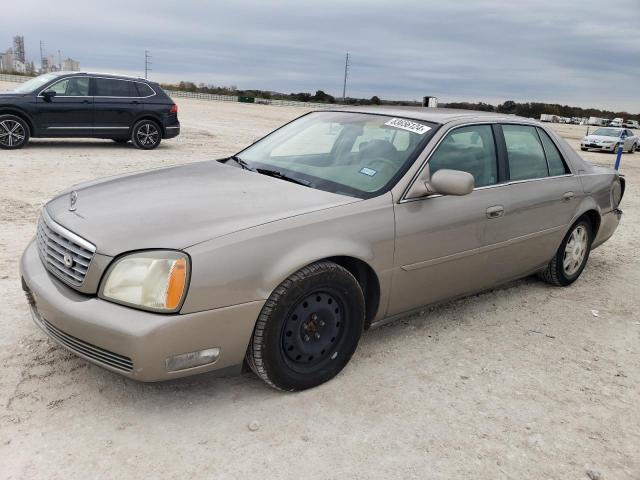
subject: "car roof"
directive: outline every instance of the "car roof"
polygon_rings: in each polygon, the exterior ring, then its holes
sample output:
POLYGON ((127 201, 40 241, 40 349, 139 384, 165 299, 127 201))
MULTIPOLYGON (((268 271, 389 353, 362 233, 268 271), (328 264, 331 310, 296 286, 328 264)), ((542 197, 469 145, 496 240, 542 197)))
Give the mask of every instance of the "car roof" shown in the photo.
POLYGON ((460 120, 481 121, 512 121, 531 123, 540 123, 535 120, 508 114, 458 109, 394 106, 367 106, 365 107, 347 107, 336 109, 323 109, 326 111, 337 111, 355 113, 365 113, 408 118, 442 124, 460 120))

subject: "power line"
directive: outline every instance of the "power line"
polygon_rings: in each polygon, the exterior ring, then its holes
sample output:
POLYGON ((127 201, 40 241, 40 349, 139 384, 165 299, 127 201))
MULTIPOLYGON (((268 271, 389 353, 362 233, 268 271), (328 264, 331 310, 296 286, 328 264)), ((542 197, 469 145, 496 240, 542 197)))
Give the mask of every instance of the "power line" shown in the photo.
POLYGON ((148 77, 148 72, 152 70, 151 69, 149 66, 151 65, 151 63, 150 59, 152 58, 150 52, 147 50, 145 50, 145 79, 149 78, 148 77))
POLYGON ((350 65, 350 55, 347 51, 345 60, 344 79, 343 88, 342 99, 343 103, 345 103, 346 95, 346 87, 347 81, 350 65))

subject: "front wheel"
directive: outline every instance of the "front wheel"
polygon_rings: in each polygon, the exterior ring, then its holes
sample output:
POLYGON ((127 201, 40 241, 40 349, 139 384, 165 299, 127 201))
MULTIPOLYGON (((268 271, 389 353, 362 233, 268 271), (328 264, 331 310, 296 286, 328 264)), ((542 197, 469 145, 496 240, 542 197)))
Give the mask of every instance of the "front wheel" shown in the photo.
POLYGON ((343 267, 328 261, 320 261, 305 267, 293 274, 277 287, 266 302, 257 321, 247 352, 247 362, 254 373, 271 386, 281 390, 292 391, 308 389, 328 381, 339 373, 349 361, 357 346, 364 326, 365 304, 362 290, 355 277, 343 267))
POLYGON ((574 224, 565 237, 554 257, 545 269, 539 273, 540 278, 551 284, 559 286, 568 286, 578 279, 582 272, 587 262, 590 253, 593 236, 591 223, 587 219, 583 218, 574 224))
POLYGON ((135 124, 132 130, 131 141, 137 148, 147 150, 155 149, 160 144, 162 135, 159 125, 155 122, 151 120, 141 120, 135 124))
POLYGON ((18 116, 6 114, 8 115, 0 115, 0 149, 12 150, 21 148, 25 146, 29 140, 30 134, 29 128, 26 122, 18 116))

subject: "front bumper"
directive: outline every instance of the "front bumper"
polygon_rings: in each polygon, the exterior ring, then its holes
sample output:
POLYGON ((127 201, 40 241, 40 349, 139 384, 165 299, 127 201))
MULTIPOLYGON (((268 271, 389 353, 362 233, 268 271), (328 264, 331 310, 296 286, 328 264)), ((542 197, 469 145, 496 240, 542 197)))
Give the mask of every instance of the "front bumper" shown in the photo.
POLYGON ((112 371, 133 379, 143 381, 161 381, 219 369, 240 371, 253 328, 264 301, 258 301, 212 310, 188 314, 163 315, 134 309, 106 301, 93 296, 83 295, 68 287, 48 273, 40 261, 35 244, 31 242, 23 254, 20 266, 23 285, 31 306, 34 321, 43 331, 60 344, 86 360, 112 371), (175 355, 204 350, 210 348, 220 348, 220 354, 215 363, 169 373, 166 368, 166 359, 175 355))
POLYGON ((615 144, 609 145, 595 144, 587 143, 581 143, 581 148, 585 148, 589 150, 595 150, 611 152, 616 150, 616 146, 615 144))

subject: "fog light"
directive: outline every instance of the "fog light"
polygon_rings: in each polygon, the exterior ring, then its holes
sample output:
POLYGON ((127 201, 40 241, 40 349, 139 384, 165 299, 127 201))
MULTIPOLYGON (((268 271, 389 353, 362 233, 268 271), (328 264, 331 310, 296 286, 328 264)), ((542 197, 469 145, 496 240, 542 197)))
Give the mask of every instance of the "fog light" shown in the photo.
POLYGON ((220 348, 212 348, 204 350, 177 355, 167 358, 165 362, 167 371, 177 371, 213 363, 218 359, 220 352, 220 348))

